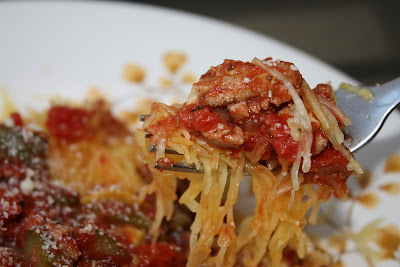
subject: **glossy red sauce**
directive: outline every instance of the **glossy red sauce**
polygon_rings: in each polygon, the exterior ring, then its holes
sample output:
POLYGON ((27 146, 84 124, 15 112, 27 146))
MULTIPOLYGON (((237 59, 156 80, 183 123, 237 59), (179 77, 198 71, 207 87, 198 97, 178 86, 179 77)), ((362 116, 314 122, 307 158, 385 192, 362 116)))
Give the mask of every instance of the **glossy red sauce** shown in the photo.
POLYGON ((312 164, 310 170, 310 171, 315 172, 323 168, 327 168, 331 171, 340 171, 344 169, 348 163, 348 161, 343 155, 343 154, 336 150, 330 147, 323 150, 323 151, 316 155, 312 157, 312 164))
POLYGON ((175 266, 180 267, 186 266, 186 260, 184 256, 179 253, 180 248, 175 245, 171 244, 163 243, 158 243, 154 246, 148 245, 137 246, 132 249, 133 254, 138 255, 138 267, 149 267, 151 266, 158 267, 175 266))
POLYGON ((194 123, 193 128, 195 131, 206 132, 218 127, 218 123, 222 123, 222 121, 220 117, 217 113, 212 113, 209 108, 206 107, 201 109, 194 112, 194 123))
POLYGON ((13 112, 10 116, 10 117, 13 121, 15 126, 19 126, 21 127, 23 126, 23 122, 22 118, 18 112, 13 112))
POLYGON ((172 134, 172 133, 178 129, 178 126, 176 122, 176 119, 172 117, 167 117, 169 118, 162 119, 158 125, 154 125, 149 128, 148 132, 152 134, 151 141, 152 143, 156 143, 160 140, 168 140, 168 139, 172 134))
POLYGON ((334 149, 330 147, 328 147, 318 154, 312 157, 312 162, 310 170, 308 173, 304 174, 305 179, 305 183, 311 183, 319 185, 328 185, 335 189, 335 197, 341 197, 346 196, 348 192, 348 188, 346 184, 348 178, 351 174, 351 172, 347 170, 347 165, 349 162, 341 153, 334 149))
MULTIPOLYGON (((185 127, 191 134, 197 134, 200 132, 206 132, 217 128, 219 124, 228 124, 229 130, 234 126, 240 126, 245 133, 245 140, 242 146, 246 151, 250 151, 254 150, 258 139, 262 137, 266 138, 280 157, 290 163, 294 162, 298 147, 298 142, 294 141, 290 134, 290 130, 287 125, 287 119, 291 117, 290 115, 279 115, 275 112, 263 112, 256 114, 252 114, 240 123, 230 122, 222 119, 220 115, 214 111, 215 108, 206 107, 197 109, 193 106, 188 106, 183 107, 179 112, 177 118, 177 123, 181 127, 185 127)), ((269 149, 262 158, 266 160, 271 152, 269 149)))
POLYGON ((107 138, 110 136, 122 136, 128 133, 125 125, 114 117, 103 101, 97 101, 91 109, 77 108, 73 108, 66 106, 54 106, 49 109, 46 125, 50 134, 57 139, 69 143, 77 142, 82 140, 91 139, 96 135, 97 138, 107 138))
POLYGON ((52 106, 48 112, 48 116, 47 120, 46 125, 51 135, 59 139, 64 140, 68 142, 73 142, 78 141, 82 139, 88 138, 92 133, 91 132, 90 121, 91 117, 88 111, 82 109, 74 108, 63 106, 52 106))
POLYGON ((265 124, 267 127, 270 139, 270 141, 279 157, 285 159, 288 163, 292 163, 295 161, 298 148, 299 144, 296 140, 295 142, 290 134, 291 131, 287 124, 287 120, 292 117, 286 114, 280 115, 276 113, 271 113, 266 117, 265 124))
POLYGON ((174 163, 174 160, 172 158, 168 158, 169 157, 165 158, 161 158, 157 160, 158 167, 157 169, 161 171, 162 171, 168 168, 168 167, 172 167, 174 163))
POLYGON ((25 177, 26 174, 22 172, 21 171, 23 166, 21 162, 17 159, 13 158, 9 158, 5 159, 2 159, 0 162, 0 176, 8 177, 21 178, 25 177))

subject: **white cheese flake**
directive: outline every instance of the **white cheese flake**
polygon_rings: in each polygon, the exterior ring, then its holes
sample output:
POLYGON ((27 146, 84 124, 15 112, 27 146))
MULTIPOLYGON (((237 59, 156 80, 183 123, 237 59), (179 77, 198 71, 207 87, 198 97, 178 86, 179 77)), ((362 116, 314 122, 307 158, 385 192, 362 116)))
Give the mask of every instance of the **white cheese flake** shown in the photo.
POLYGON ((24 194, 28 194, 32 192, 35 188, 35 184, 34 182, 28 174, 27 176, 20 184, 21 189, 24 194))

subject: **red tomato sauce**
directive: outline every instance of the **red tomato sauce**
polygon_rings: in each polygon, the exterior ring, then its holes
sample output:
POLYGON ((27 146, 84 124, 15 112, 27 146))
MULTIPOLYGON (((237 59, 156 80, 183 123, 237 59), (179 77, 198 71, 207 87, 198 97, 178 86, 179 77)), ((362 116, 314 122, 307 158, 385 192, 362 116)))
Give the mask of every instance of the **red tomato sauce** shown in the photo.
POLYGON ((48 117, 46 125, 51 135, 59 139, 64 140, 68 142, 74 142, 83 139, 87 138, 92 135, 91 131, 90 122, 91 116, 88 111, 82 109, 66 107, 67 106, 52 106, 48 112, 48 117))
POLYGON ((13 112, 10 116, 13 121, 15 126, 23 127, 21 126, 23 126, 23 122, 22 118, 18 112, 13 112))
POLYGON ((175 266, 180 267, 186 266, 186 260, 183 255, 179 253, 180 248, 174 245, 165 243, 157 243, 154 247, 150 245, 145 245, 134 247, 132 250, 133 254, 138 255, 138 267, 148 267, 152 266, 157 267, 175 266))
POLYGON ((326 185, 330 186, 335 189, 335 197, 340 197, 347 196, 348 192, 348 188, 346 184, 348 178, 351 174, 351 172, 347 170, 347 165, 349 162, 340 152, 330 147, 324 150, 317 155, 313 156, 310 171, 304 175, 305 179, 304 183, 311 183, 319 185, 326 185))
POLYGON ((83 140, 91 139, 95 136, 99 138, 107 138, 110 136, 122 136, 128 132, 125 125, 114 117, 103 101, 97 101, 91 109, 78 108, 74 108, 66 106, 53 106, 48 110, 46 125, 49 132, 53 138, 69 143, 77 142, 83 140))

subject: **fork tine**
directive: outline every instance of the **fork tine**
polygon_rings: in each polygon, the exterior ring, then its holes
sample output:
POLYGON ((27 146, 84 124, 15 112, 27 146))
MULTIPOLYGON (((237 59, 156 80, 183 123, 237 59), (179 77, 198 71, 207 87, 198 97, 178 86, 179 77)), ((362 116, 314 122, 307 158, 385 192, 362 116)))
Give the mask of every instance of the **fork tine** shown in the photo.
MULTIPOLYGON (((174 150, 166 148, 165 151, 166 154, 178 155, 182 155, 182 154, 174 150)), ((157 152, 157 149, 155 145, 151 145, 149 148, 149 152, 157 152)), ((151 134, 146 132, 145 137, 145 138, 149 138, 153 135, 151 134)), ((142 116, 144 116, 143 114, 142 116)))
MULTIPOLYGON (((174 150, 166 148, 165 151, 166 154, 183 155, 174 150)), ((157 149, 155 145, 151 145, 149 148, 149 152, 157 152, 157 149)))
POLYGON ((145 119, 151 115, 145 114, 147 115, 141 115, 139 119, 141 122, 144 122, 145 119))
POLYGON ((154 168, 161 170, 176 171, 180 172, 195 173, 200 173, 198 174, 204 173, 204 172, 203 168, 197 169, 195 164, 189 164, 185 162, 178 162, 174 163, 171 165, 167 165, 160 162, 156 162, 154 166, 154 168))
MULTIPOLYGON (((180 161, 182 162, 176 162, 171 165, 172 164, 164 164, 161 162, 157 162, 154 164, 154 168, 161 170, 176 171, 178 172, 195 173, 201 174, 204 173, 204 169, 202 165, 200 168, 201 169, 197 169, 195 164, 190 164, 180 161)), ((174 150, 166 148, 165 150, 165 154, 179 155, 183 155, 182 154, 174 150)), ((149 145, 149 152, 157 152, 157 149, 155 145, 151 145, 150 147, 149 145)), ((141 115, 140 117, 140 121, 144 121, 149 115, 145 114, 147 115, 141 115)), ((149 138, 153 135, 147 132, 146 131, 145 138, 149 138)), ((245 176, 249 175, 245 170, 245 176)))
MULTIPOLYGON (((205 169, 201 165, 200 169, 196 169, 196 165, 193 163, 194 164, 189 164, 185 162, 179 161, 181 162, 174 162, 172 165, 168 164, 164 164, 161 162, 157 162, 154 164, 154 168, 161 170, 173 171, 191 173, 203 174, 205 169)), ((245 170, 243 174, 245 175, 243 176, 250 176, 250 174, 245 170)))

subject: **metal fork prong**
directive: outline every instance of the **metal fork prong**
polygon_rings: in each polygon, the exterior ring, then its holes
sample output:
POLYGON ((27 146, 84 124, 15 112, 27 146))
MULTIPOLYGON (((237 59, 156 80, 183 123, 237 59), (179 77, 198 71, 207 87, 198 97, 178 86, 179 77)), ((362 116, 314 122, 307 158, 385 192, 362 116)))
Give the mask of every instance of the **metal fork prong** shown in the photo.
MULTIPOLYGON (((157 162, 156 162, 154 166, 154 168, 162 170, 174 171, 192 173, 197 173, 201 174, 205 172, 204 171, 202 165, 199 170, 197 169, 195 164, 189 164, 185 162, 176 162, 171 165, 165 165, 161 163, 157 162)), ((166 148, 165 150, 165 154, 179 155, 183 155, 174 150, 166 148)), ((157 152, 157 149, 155 145, 151 145, 150 147, 149 145, 149 152, 157 152)), ((245 176, 249 176, 248 172, 246 170, 244 173, 245 176)))
MULTIPOLYGON (((154 164, 154 168, 161 170, 173 171, 190 173, 194 173, 203 174, 204 172, 203 166, 200 167, 200 169, 197 169, 195 164, 189 164, 185 162, 176 162, 171 165, 165 165, 159 162, 157 162, 154 164)), ((247 177, 252 175, 250 175, 246 170, 243 173, 243 175, 247 177)), ((230 169, 227 170, 230 172, 230 169)))
POLYGON ((185 162, 178 162, 174 163, 171 165, 165 165, 161 163, 157 162, 156 162, 154 166, 154 168, 162 170, 175 171, 180 172, 193 173, 197 173, 201 174, 205 172, 204 171, 202 168, 198 169, 197 169, 195 164, 189 164, 185 162))
MULTIPOLYGON (((174 150, 166 148, 165 150, 165 154, 181 155, 183 155, 174 150)), ((149 148, 149 152, 157 152, 157 149, 155 145, 151 145, 149 148)))
POLYGON ((145 115, 141 115, 139 119, 141 122, 145 122, 143 121, 148 117, 150 116, 147 114, 145 115))

